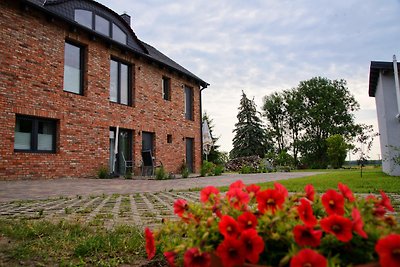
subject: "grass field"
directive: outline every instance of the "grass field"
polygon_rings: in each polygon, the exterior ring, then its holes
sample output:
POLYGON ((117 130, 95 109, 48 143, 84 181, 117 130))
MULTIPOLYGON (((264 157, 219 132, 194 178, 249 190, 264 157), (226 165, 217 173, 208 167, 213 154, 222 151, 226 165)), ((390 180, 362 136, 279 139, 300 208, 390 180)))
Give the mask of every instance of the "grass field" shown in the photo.
MULTIPOLYGON (((330 188, 337 188, 337 184, 340 182, 349 186, 354 193, 379 193, 379 189, 389 193, 393 193, 400 194, 400 177, 395 177, 389 176, 381 171, 380 169, 372 169, 363 170, 362 178, 360 174, 360 170, 330 170, 324 174, 319 174, 311 176, 293 179, 284 181, 279 181, 291 192, 299 192, 304 190, 304 186, 308 184, 312 184, 318 192, 323 192, 330 188)), ((270 182, 271 183, 261 183, 262 188, 270 187, 274 184, 270 182)), ((318 171, 324 171, 323 169, 318 171)))

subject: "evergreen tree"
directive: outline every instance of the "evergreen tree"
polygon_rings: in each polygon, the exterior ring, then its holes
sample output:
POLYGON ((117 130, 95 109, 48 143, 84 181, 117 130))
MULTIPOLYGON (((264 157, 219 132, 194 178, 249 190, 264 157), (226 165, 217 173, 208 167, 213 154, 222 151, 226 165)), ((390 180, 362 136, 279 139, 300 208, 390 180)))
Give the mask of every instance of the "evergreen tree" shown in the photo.
POLYGON ((235 137, 233 139, 233 148, 230 153, 230 157, 235 158, 245 156, 250 156, 257 155, 264 158, 267 148, 267 135, 265 130, 263 127, 261 119, 259 117, 259 112, 257 112, 255 102, 247 98, 246 94, 242 90, 242 97, 240 103, 239 112, 237 116, 238 121, 235 125, 235 129, 232 131, 235 133, 235 137))
MULTIPOLYGON (((208 161, 216 164, 220 164, 223 163, 223 159, 221 157, 221 152, 218 150, 220 146, 216 144, 219 139, 219 137, 215 137, 213 133, 214 125, 213 121, 207 113, 208 112, 204 112, 202 119, 202 120, 207 122, 212 140, 213 141, 213 145, 207 157, 208 161)), ((205 153, 203 156, 204 160, 205 158, 205 153)))

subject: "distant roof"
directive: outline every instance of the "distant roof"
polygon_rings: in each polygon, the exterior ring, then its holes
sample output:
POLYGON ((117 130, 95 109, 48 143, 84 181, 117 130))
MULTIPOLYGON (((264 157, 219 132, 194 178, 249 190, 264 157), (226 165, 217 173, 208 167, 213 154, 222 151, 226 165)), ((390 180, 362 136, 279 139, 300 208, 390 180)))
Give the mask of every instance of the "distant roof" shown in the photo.
MULTIPOLYGON (((379 76, 379 73, 384 70, 393 71, 393 62, 372 61, 371 61, 370 69, 369 86, 369 96, 371 97, 375 97, 375 94, 379 76)), ((397 63, 399 70, 400 68, 400 63, 397 63)))
POLYGON ((118 14, 104 5, 92 0, 82 0, 78 1, 74 0, 21 0, 21 1, 31 5, 40 10, 46 13, 63 20, 74 27, 87 31, 97 38, 105 40, 110 44, 114 46, 119 47, 124 50, 132 52, 135 54, 148 59, 165 67, 169 68, 194 80, 203 87, 207 87, 209 84, 168 57, 153 47, 139 40, 128 23, 118 14), (128 39, 126 44, 119 43, 106 36, 100 34, 75 22, 73 13, 75 8, 82 8, 93 11, 100 14, 110 20, 110 21, 123 28, 128 32, 128 39))

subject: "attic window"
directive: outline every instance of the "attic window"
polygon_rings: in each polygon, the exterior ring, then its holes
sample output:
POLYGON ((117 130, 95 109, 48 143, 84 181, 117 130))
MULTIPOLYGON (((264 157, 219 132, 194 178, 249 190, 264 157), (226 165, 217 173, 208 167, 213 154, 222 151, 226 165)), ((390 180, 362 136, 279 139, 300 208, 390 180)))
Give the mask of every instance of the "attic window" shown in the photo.
POLYGON ((127 36, 122 30, 122 29, 115 24, 113 22, 112 27, 112 39, 118 42, 125 44, 127 43, 127 36))
POLYGON ((111 38, 116 41, 123 44, 127 44, 127 35, 119 26, 114 23, 112 23, 107 19, 99 15, 95 14, 91 11, 80 9, 75 9, 74 14, 74 20, 78 23, 99 33, 106 36, 111 38))
POLYGON ((95 15, 95 31, 96 31, 104 35, 109 36, 110 36, 110 22, 106 19, 98 15, 95 15))
POLYGON ((76 9, 75 12, 74 17, 75 21, 84 26, 92 29, 93 25, 92 20, 93 20, 93 16, 91 11, 79 9, 76 9))

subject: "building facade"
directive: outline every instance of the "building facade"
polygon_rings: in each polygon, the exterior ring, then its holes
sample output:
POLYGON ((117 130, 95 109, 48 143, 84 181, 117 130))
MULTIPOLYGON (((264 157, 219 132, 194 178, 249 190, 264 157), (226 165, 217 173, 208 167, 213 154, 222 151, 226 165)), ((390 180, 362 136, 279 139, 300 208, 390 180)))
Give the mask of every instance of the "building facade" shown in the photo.
POLYGON ((107 168, 111 174, 125 174, 125 161, 133 161, 133 171, 138 174, 142 158, 141 151, 150 150, 157 161, 161 161, 167 172, 179 173, 183 163, 193 172, 199 171, 201 164, 201 92, 208 84, 151 46, 139 40, 131 28, 129 14, 120 15, 95 1, 86 0, 2 0, 0 7, 0 179, 26 179, 72 177, 94 177, 100 168, 107 168))
MULTIPOLYGON (((369 95, 371 97, 375 97, 378 122, 380 143, 382 159, 382 166, 383 172, 393 176, 400 176, 400 163, 394 159, 398 158, 400 161, 400 122, 398 115, 400 111, 398 107, 396 91, 394 67, 393 62, 388 62, 372 61, 370 68, 369 95)), ((397 63, 399 69, 400 65, 397 63)), ((400 75, 397 72, 396 75, 400 75)))

